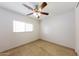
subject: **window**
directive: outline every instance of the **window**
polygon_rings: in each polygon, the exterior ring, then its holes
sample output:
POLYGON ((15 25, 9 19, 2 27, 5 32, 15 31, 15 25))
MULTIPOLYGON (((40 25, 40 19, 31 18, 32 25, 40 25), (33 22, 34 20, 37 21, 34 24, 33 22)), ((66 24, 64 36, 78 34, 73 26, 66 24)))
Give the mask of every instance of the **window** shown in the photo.
POLYGON ((25 31, 33 31, 33 25, 31 24, 25 24, 25 31))
POLYGON ((13 21, 13 32, 28 32, 33 31, 33 25, 31 24, 19 21, 13 21))

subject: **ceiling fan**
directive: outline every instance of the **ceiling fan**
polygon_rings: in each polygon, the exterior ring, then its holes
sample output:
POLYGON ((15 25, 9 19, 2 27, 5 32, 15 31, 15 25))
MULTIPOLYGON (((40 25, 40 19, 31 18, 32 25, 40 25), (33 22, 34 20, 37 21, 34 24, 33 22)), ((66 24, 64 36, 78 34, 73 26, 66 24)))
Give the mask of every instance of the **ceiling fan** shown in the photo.
POLYGON ((36 5, 35 8, 33 8, 25 4, 22 5, 26 7, 31 10, 32 10, 32 13, 27 14, 27 16, 30 15, 34 14, 37 18, 40 18, 41 13, 43 15, 48 15, 50 14, 46 12, 42 12, 42 9, 46 7, 47 5, 46 1, 45 3, 44 1, 40 6, 36 5))

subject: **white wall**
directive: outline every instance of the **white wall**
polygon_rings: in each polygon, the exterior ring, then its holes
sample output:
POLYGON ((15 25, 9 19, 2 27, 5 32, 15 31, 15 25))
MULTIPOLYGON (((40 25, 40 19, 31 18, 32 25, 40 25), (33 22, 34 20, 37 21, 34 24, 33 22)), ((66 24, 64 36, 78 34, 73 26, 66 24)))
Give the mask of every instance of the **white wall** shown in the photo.
POLYGON ((60 15, 56 16, 53 17, 53 16, 45 19, 41 21, 41 38, 48 41, 62 45, 67 47, 74 48, 75 48, 75 31, 74 26, 75 28, 75 21, 74 23, 75 19, 74 15, 75 16, 74 10, 72 10, 68 12, 60 15))
POLYGON ((37 20, 32 19, 28 18, 25 16, 23 16, 13 12, 11 12, 7 10, 0 8, 0 52, 14 47, 27 43, 31 41, 33 41, 39 38, 39 24, 37 20), (24 32, 20 33, 22 32, 18 33, 14 33, 13 30, 13 20, 16 20, 28 23, 32 23, 34 25, 34 29, 33 32, 24 32))
POLYGON ((75 17, 76 17, 75 20, 76 18, 75 24, 76 22, 76 51, 78 54, 79 56, 79 6, 78 6, 75 11, 76 12, 75 17))

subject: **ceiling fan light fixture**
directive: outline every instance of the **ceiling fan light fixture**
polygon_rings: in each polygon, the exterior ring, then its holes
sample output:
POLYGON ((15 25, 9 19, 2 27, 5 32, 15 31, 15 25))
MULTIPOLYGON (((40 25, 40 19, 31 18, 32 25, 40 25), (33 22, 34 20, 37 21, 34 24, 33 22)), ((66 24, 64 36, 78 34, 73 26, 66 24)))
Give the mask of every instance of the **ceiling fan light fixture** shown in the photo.
POLYGON ((41 12, 42 10, 40 7, 38 11, 41 12))
POLYGON ((41 16, 40 12, 39 14, 38 12, 38 16, 41 16))
POLYGON ((41 16, 41 14, 37 12, 35 12, 32 14, 36 17, 41 16))
POLYGON ((25 4, 22 5, 26 7, 31 10, 32 10, 32 13, 26 14, 29 15, 33 15, 37 18, 40 18, 41 15, 48 15, 50 14, 46 12, 42 12, 42 8, 43 9, 47 6, 47 2, 43 2, 40 6, 38 5, 36 5, 34 9, 31 7, 25 4))
POLYGON ((36 17, 38 17, 38 14, 34 12, 33 15, 36 17))

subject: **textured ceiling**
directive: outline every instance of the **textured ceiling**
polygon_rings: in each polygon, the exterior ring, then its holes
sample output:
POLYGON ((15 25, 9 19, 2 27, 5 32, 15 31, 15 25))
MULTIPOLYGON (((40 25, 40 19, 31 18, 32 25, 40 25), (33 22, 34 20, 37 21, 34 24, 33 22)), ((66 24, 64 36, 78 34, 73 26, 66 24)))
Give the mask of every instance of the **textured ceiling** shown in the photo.
MULTIPOLYGON (((49 16, 45 16, 43 15, 42 14, 41 19, 47 17, 56 15, 64 13, 68 11, 70 11, 70 10, 75 8, 75 4, 77 3, 73 2, 46 2, 49 4, 42 10, 48 12, 49 12, 49 16)), ((32 12, 32 11, 28 9, 22 5, 24 3, 32 7, 33 8, 35 8, 35 5, 39 4, 39 5, 43 2, 0 2, 0 7, 8 9, 15 12, 19 13, 23 15, 25 15, 32 12)), ((33 15, 31 17, 35 18, 33 16, 33 15)))

